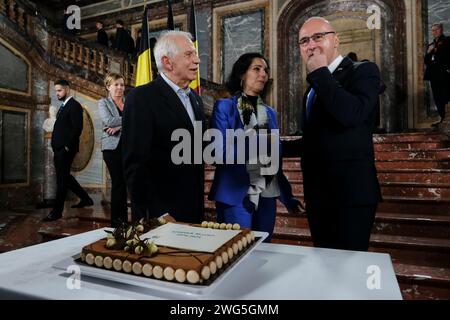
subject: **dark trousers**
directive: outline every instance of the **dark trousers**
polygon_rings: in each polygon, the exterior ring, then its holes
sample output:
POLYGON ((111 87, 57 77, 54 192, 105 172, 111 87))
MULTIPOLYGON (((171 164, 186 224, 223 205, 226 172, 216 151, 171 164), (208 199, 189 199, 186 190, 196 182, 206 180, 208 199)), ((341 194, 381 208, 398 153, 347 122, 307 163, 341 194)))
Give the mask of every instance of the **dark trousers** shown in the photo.
POLYGON ((55 203, 53 209, 55 212, 62 213, 66 196, 68 190, 70 190, 77 195, 80 199, 85 200, 90 198, 86 192, 77 181, 70 173, 71 166, 76 153, 72 152, 67 152, 64 148, 54 152, 54 162, 56 174, 57 189, 56 194, 56 198, 55 203))
POLYGON ((445 117, 445 108, 446 104, 450 101, 450 75, 448 76, 444 76, 439 79, 433 80, 430 81, 432 91, 434 100, 437 107, 438 112, 441 118, 441 122, 445 117))
POLYGON ((315 208, 307 205, 306 210, 313 243, 315 247, 362 251, 368 251, 369 245, 370 235, 375 218, 376 206, 363 206, 325 209, 323 208, 315 208))
POLYGON ((122 161, 122 154, 119 147, 118 150, 103 150, 103 158, 105 162, 109 172, 111 179, 111 226, 114 227, 120 226, 119 225, 124 222, 128 223, 127 193, 127 191, 122 161))
POLYGON ((276 202, 277 198, 266 198, 260 197, 258 207, 256 210, 253 203, 246 197, 245 197, 242 204, 238 205, 230 205, 217 201, 216 200, 217 218, 217 222, 222 223, 238 223, 243 228, 249 228, 256 231, 261 231, 270 233, 264 242, 269 242, 271 241, 276 219, 276 202))

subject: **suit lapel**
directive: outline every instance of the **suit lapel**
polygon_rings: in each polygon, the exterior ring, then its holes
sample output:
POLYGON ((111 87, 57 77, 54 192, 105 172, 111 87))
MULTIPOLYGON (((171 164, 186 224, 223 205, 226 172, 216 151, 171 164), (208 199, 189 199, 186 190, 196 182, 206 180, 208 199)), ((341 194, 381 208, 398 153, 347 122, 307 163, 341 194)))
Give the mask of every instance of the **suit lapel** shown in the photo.
POLYGON ((120 116, 116 106, 114 102, 110 96, 109 95, 107 99, 109 103, 107 104, 107 108, 108 107, 110 111, 113 116, 118 116, 116 117, 120 116))
POLYGON ((204 119, 203 109, 202 108, 200 104, 199 97, 191 88, 191 97, 193 98, 190 98, 191 103, 194 113, 196 122, 197 121, 203 121, 204 119))
POLYGON ((352 70, 353 63, 352 60, 347 57, 345 57, 336 69, 332 74, 335 79, 342 85, 346 78, 347 78, 348 72, 352 70))
POLYGON ((309 86, 305 93, 303 97, 302 104, 301 122, 301 128, 304 128, 306 124, 306 116, 305 118, 306 112, 306 104, 308 95, 311 89, 311 86, 309 86))
POLYGON ((193 126, 190 118, 183 104, 180 100, 178 96, 173 90, 160 75, 155 81, 157 85, 161 88, 161 92, 167 101, 168 108, 174 113, 182 120, 186 128, 193 132, 193 126))
MULTIPOLYGON (((338 81, 342 86, 345 81, 348 75, 348 72, 352 70, 353 63, 352 60, 347 57, 344 57, 343 59, 336 69, 332 74, 332 75, 336 81, 338 81)), ((304 128, 307 123, 305 118, 306 108, 306 104, 308 95, 311 89, 311 86, 309 86, 304 95, 303 99, 302 108, 301 127, 304 128)), ((314 100, 311 113, 312 115, 314 108, 314 106, 316 102, 314 100)))
POLYGON ((60 116, 59 114, 58 118, 62 116, 64 114, 68 112, 69 108, 70 108, 73 101, 71 101, 75 98, 72 97, 72 98, 68 100, 61 111, 60 116))

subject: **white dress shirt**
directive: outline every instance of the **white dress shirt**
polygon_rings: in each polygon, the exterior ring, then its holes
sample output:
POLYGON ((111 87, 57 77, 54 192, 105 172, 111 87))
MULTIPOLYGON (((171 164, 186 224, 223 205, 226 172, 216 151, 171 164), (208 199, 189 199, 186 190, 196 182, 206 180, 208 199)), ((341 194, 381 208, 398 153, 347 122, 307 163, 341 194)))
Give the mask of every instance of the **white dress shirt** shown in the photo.
POLYGON ((186 110, 191 121, 193 124, 195 121, 195 115, 188 95, 190 94, 191 90, 189 87, 187 89, 183 89, 178 86, 169 79, 164 73, 160 73, 161 76, 177 95, 181 101, 186 110))

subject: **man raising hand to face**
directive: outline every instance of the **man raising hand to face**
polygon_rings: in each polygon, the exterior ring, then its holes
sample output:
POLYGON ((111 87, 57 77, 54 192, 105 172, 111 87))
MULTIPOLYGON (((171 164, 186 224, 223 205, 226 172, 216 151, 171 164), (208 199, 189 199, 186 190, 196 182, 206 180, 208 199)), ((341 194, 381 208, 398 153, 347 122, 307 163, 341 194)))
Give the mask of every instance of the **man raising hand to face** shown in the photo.
POLYGON ((309 86, 303 100, 302 124, 303 136, 299 142, 297 150, 301 157, 306 208, 312 239, 315 246, 322 247, 364 251, 368 249, 371 230, 374 221, 377 204, 381 198, 374 161, 372 134, 375 122, 380 86, 380 74, 377 66, 371 62, 355 63, 348 58, 339 55, 339 38, 333 26, 326 20, 320 17, 307 19, 299 31, 299 47, 302 60, 306 67, 309 86))

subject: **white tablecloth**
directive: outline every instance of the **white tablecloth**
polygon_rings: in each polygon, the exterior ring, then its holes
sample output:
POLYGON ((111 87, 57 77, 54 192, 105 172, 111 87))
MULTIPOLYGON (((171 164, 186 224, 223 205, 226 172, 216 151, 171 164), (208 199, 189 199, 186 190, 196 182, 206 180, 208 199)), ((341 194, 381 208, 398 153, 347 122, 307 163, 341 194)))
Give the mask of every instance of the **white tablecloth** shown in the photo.
POLYGON ((214 291, 207 295, 189 295, 148 288, 85 276, 81 275, 81 284, 79 289, 68 289, 67 280, 70 274, 54 268, 54 264, 79 252, 82 247, 105 236, 105 232, 101 229, 5 253, 0 254, 0 298, 84 299, 240 299, 376 299, 402 299, 389 254, 347 251, 262 243, 226 276, 226 281, 221 282, 214 291))

